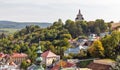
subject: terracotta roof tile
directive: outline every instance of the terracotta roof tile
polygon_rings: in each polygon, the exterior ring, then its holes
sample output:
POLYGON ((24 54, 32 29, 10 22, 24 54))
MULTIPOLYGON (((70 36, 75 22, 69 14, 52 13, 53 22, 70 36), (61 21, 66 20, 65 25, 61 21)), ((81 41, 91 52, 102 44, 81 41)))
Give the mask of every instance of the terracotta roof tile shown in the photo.
POLYGON ((23 53, 14 53, 10 56, 16 58, 23 57, 27 57, 27 54, 23 53))
POLYGON ((62 68, 74 67, 75 65, 75 64, 64 61, 60 61, 54 66, 53 67, 51 70, 59 70, 60 66, 64 67, 62 68))
POLYGON ((43 57, 59 57, 57 55, 50 51, 47 51, 43 53, 40 55, 43 57))

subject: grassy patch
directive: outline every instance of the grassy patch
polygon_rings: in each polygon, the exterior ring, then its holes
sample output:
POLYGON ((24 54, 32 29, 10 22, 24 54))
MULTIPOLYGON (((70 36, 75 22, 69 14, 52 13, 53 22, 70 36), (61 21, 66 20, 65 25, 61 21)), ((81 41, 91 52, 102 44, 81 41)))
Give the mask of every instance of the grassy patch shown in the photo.
POLYGON ((87 60, 85 61, 81 61, 77 63, 77 67, 84 68, 88 66, 86 65, 88 65, 92 62, 94 61, 92 60, 87 60))

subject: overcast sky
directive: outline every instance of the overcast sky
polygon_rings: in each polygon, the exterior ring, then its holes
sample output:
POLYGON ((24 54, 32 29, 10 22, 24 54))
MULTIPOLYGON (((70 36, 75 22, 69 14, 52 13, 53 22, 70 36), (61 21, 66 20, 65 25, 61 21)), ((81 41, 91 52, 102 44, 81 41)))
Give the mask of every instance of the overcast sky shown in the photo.
POLYGON ((120 20, 120 0, 0 0, 0 20, 4 20, 24 22, 31 22, 29 21, 36 22, 53 22, 60 18, 64 21, 68 19, 74 20, 77 14, 79 9, 81 9, 81 13, 82 13, 84 18, 88 21, 91 20, 100 19, 104 19, 106 21, 112 21, 119 22, 120 20))

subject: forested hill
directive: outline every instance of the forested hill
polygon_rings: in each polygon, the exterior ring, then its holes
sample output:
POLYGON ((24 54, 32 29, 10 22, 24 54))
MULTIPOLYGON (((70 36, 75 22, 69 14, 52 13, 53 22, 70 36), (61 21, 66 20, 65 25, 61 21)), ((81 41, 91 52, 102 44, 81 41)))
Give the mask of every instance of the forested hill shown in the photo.
MULTIPOLYGON (((65 52, 68 48, 72 47, 68 40, 72 39, 76 39, 81 36, 86 37, 91 33, 99 34, 102 33, 109 31, 111 28, 111 24, 109 23, 104 22, 104 20, 100 19, 98 19, 94 21, 79 21, 75 22, 71 20, 67 20, 64 25, 63 21, 62 23, 62 20, 59 20, 55 22, 49 27, 45 28, 41 28, 38 26, 27 26, 24 28, 18 31, 13 34, 4 35, 6 34, 2 33, 0 36, 0 52, 8 53, 11 54, 15 52, 23 53, 27 53, 29 57, 28 57, 34 64, 34 61, 37 55, 36 53, 36 49, 39 45, 39 40, 41 41, 40 43, 42 50, 43 51, 50 50, 56 54, 59 55, 64 55, 64 50, 65 52), (109 26, 109 30, 108 28, 109 26)), ((120 53, 120 52, 117 51, 120 51, 118 45, 120 42, 120 32, 114 31, 116 32, 112 32, 111 35, 107 35, 106 37, 99 41, 96 41, 92 48, 93 49, 92 51, 90 47, 90 51, 88 51, 85 53, 81 51, 83 53, 74 56, 70 55, 71 56, 67 58, 71 58, 76 57, 81 59, 91 57, 99 58, 103 57, 108 58, 116 58, 114 57, 120 53), (116 52, 114 51, 117 50, 116 52), (86 54, 89 53, 91 54, 86 54), (95 46, 95 50, 94 48, 95 46), (96 51, 97 50, 99 51, 96 51), (96 53, 93 53, 94 52, 96 53)), ((63 56, 62 57, 63 59, 63 56)))
POLYGON ((6 21, 0 21, 0 28, 7 28, 20 29, 25 28, 25 26, 36 25, 37 25, 43 28, 47 27, 53 24, 49 23, 43 22, 20 22, 6 21))

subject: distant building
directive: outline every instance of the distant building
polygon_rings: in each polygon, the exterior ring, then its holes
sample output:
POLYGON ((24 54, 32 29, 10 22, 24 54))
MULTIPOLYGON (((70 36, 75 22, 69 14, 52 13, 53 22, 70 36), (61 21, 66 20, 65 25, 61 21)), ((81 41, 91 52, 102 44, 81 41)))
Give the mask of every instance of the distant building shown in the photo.
POLYGON ((0 70, 21 70, 17 68, 19 67, 15 64, 13 63, 9 63, 7 64, 0 64, 0 70))
POLYGON ((90 34, 88 37, 88 41, 94 41, 99 40, 100 36, 99 38, 96 34, 90 34))
POLYGON ((50 70, 59 70, 62 65, 62 69, 60 70, 65 70, 65 68, 68 68, 66 70, 74 70, 76 68, 76 64, 64 61, 61 60, 55 64, 50 70))
POLYGON ((93 70, 110 70, 111 65, 115 63, 115 61, 108 59, 97 59, 99 60, 95 60, 88 65, 87 67, 93 70))
POLYGON ((80 52, 80 50, 82 50, 82 49, 84 50, 88 48, 87 40, 86 39, 78 39, 77 41, 74 41, 74 42, 70 42, 72 46, 74 46, 74 48, 68 48, 64 53, 65 56, 68 56, 70 53, 77 54, 80 52), (74 44, 76 44, 74 45, 74 44), (72 44, 73 44, 73 45, 72 44))
POLYGON ((10 55, 2 53, 0 53, 0 70, 19 70, 18 68, 18 64, 17 66, 14 62, 11 61, 10 56, 10 55))
POLYGON ((17 64, 20 64, 22 61, 27 59, 28 55, 24 53, 13 53, 11 56, 11 60, 17 64))
POLYGON ((74 54, 78 54, 80 51, 81 50, 83 49, 84 50, 88 48, 89 47, 85 45, 81 46, 83 45, 79 45, 78 47, 72 48, 68 48, 64 53, 65 56, 68 56, 70 53, 74 54))
POLYGON ((79 21, 84 20, 83 15, 82 16, 80 9, 75 19, 75 21, 79 21))
POLYGON ((49 50, 50 51, 47 51, 41 54, 41 55, 43 59, 42 63, 43 62, 45 64, 47 65, 45 66, 50 66, 53 62, 58 61, 60 60, 60 56, 59 56, 55 54, 49 50))

